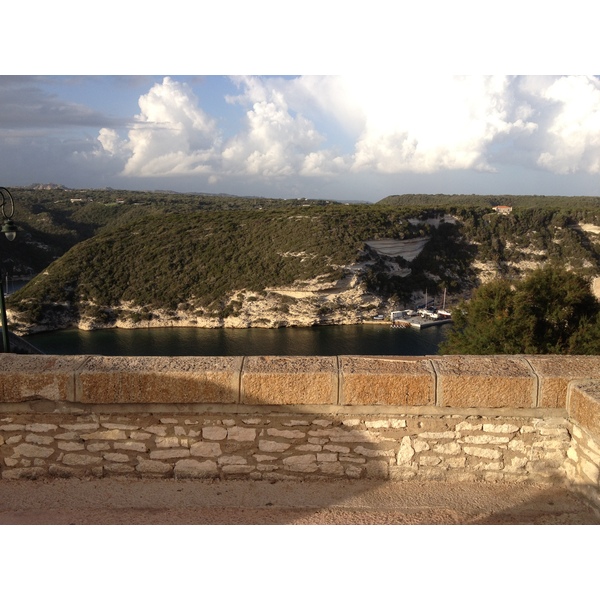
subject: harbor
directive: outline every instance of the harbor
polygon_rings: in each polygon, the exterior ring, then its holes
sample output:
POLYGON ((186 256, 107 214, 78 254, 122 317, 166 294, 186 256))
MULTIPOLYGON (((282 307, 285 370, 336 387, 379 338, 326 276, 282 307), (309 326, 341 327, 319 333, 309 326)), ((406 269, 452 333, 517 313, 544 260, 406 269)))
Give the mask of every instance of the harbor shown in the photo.
POLYGON ((452 323, 451 312, 444 309, 437 310, 435 309, 424 308, 417 310, 406 310, 392 311, 390 315, 391 328, 404 328, 413 327, 418 329, 422 329, 430 327, 439 326, 452 323))
POLYGON ((444 290, 443 307, 439 309, 431 307, 427 299, 427 291, 425 297, 425 304, 416 310, 402 310, 392 311, 390 315, 391 328, 405 328, 412 327, 420 329, 448 324, 452 324, 452 313, 446 309, 446 290, 444 290))
POLYGON ((451 318, 433 320, 424 318, 420 316, 415 316, 401 319, 393 320, 391 324, 391 328, 404 328, 413 327, 418 329, 422 329, 430 327, 440 326, 453 323, 451 318))

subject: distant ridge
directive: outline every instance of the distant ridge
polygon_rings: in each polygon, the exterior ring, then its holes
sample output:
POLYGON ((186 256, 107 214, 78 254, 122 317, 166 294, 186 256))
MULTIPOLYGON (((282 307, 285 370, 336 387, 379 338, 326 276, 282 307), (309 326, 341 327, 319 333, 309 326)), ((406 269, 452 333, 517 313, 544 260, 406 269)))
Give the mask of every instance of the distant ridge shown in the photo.
POLYGON ((61 184, 49 183, 35 183, 25 187, 27 189, 40 190, 65 190, 70 189, 61 184))

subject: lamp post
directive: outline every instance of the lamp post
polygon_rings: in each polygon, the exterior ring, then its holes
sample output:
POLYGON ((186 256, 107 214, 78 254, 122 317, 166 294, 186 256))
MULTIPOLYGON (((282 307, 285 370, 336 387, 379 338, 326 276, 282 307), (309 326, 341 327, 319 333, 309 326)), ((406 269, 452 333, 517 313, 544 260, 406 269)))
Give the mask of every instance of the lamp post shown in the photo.
MULTIPOLYGON (((9 241, 13 241, 16 236, 17 229, 12 220, 14 213, 14 202, 11 194, 8 189, 0 186, 0 193, 1 197, 0 204, 3 220, 3 224, 1 230, 6 236, 9 241)), ((7 321, 3 283, 0 277, 0 313, 2 329, 3 347, 3 352, 10 352, 10 348, 7 321)))

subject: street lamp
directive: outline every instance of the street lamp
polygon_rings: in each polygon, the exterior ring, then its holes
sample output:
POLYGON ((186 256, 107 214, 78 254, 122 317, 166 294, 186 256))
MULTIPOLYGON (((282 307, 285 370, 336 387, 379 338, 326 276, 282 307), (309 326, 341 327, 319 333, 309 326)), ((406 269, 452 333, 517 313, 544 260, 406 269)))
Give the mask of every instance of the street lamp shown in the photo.
MULTIPOLYGON (((11 194, 8 189, 0 186, 0 197, 1 195, 0 206, 4 221, 0 231, 5 234, 9 241, 13 241, 16 236, 17 229, 12 220, 14 213, 14 202, 11 194)), ((3 344, 4 352, 10 352, 10 348, 7 321, 4 292, 2 278, 0 278, 0 312, 2 331, 3 344)))

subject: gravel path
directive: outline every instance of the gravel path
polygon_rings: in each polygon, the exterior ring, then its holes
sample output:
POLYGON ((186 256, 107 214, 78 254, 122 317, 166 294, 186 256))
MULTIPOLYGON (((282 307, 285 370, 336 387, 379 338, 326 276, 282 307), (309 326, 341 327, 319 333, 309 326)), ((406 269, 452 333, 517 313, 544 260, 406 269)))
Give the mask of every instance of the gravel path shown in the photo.
POLYGON ((529 484, 454 483, 432 482, 393 482, 369 480, 316 482, 282 481, 143 480, 107 478, 95 480, 0 481, 0 524, 162 524, 167 525, 218 524, 279 524, 518 524, 600 524, 598 514, 574 492, 560 487, 536 486, 529 484))

